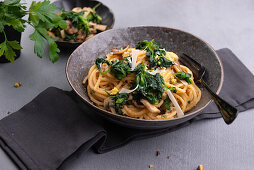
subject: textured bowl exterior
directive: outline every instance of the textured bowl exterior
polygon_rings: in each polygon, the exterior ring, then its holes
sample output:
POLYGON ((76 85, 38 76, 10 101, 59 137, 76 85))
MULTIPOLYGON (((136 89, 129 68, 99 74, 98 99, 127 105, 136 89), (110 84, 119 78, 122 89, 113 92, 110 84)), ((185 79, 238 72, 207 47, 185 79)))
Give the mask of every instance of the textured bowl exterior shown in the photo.
POLYGON ((207 71, 207 75, 205 80, 212 90, 218 93, 221 89, 223 81, 223 68, 219 57, 209 44, 193 35, 180 30, 170 28, 151 26, 142 26, 138 27, 132 27, 109 30, 99 34, 93 38, 85 42, 81 45, 72 53, 67 62, 66 71, 67 79, 74 90, 83 100, 87 104, 93 108, 94 113, 103 116, 103 117, 121 125, 134 128, 147 129, 156 129, 174 126, 189 120, 199 114, 211 101, 211 97, 205 89, 201 88, 202 93, 202 97, 199 103, 184 116, 185 117, 166 120, 142 120, 114 114, 96 107, 90 100, 87 94, 86 85, 82 85, 82 81, 87 74, 90 68, 98 57, 104 57, 113 48, 120 48, 129 45, 133 48, 139 42, 145 40, 151 40, 153 39, 164 47, 167 51, 171 51, 177 54, 185 53, 189 55, 206 67, 207 71))
MULTIPOLYGON (((113 28, 115 20, 113 12, 106 6, 102 3, 98 1, 88 0, 60 0, 53 3, 60 9, 57 12, 61 9, 64 9, 69 11, 76 7, 93 7, 99 3, 101 3, 101 4, 96 10, 97 13, 102 17, 102 21, 101 24, 106 25, 107 25, 107 30, 113 28)), ((68 50, 72 49, 73 50, 77 48, 78 46, 82 44, 83 43, 73 42, 75 43, 67 42, 63 42, 57 41, 57 44, 61 50, 68 50)))

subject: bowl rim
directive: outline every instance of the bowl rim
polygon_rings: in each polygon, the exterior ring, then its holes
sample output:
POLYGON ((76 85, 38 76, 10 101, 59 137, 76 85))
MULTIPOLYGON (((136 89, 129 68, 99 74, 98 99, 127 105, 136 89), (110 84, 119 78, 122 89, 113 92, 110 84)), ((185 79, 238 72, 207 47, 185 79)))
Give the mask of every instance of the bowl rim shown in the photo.
MULTIPOLYGON (((153 120, 139 119, 121 115, 115 114, 112 113, 106 110, 102 109, 91 103, 86 99, 75 89, 70 80, 68 72, 69 64, 73 56, 74 52, 80 48, 82 48, 82 45, 81 45, 78 47, 72 52, 67 61, 65 69, 67 79, 70 85, 77 95, 82 98, 84 102, 93 108, 90 109, 94 108, 98 111, 99 111, 108 115, 112 117, 113 116, 124 119, 129 120, 141 122, 166 122, 175 121, 187 118, 188 117, 193 118, 191 117, 196 115, 195 114, 201 113, 201 111, 207 107, 212 101, 212 98, 202 107, 195 111, 185 115, 183 117, 170 119, 157 120, 153 120)), ((219 56, 213 48, 212 46, 202 39, 201 38, 190 33, 179 29, 161 26, 130 26, 128 27, 122 27, 120 28, 107 30, 103 32, 102 33, 110 31, 121 30, 121 29, 140 28, 154 28, 169 29, 182 32, 186 34, 188 34, 198 39, 204 43, 209 47, 216 57, 219 63, 221 70, 220 83, 218 88, 216 92, 218 95, 221 90, 224 80, 224 70, 222 62, 219 56)), ((82 44, 92 39, 92 38, 88 40, 82 43, 82 44)))
MULTIPOLYGON (((109 13, 111 13, 113 17, 112 20, 113 21, 111 25, 109 27, 108 26, 106 30, 95 34, 96 35, 109 30, 113 29, 115 22, 115 18, 114 14, 110 8, 106 5, 100 1, 96 0, 87 0, 90 1, 97 2, 99 3, 108 9, 109 13)), ((77 42, 61 41, 58 40, 55 42, 60 43, 65 43, 78 45, 78 44, 80 45, 84 42, 86 41, 81 42, 77 42)), ((58 1, 54 1, 53 4, 56 6, 54 3, 56 2, 67 1, 69 0, 56 0, 58 1)))

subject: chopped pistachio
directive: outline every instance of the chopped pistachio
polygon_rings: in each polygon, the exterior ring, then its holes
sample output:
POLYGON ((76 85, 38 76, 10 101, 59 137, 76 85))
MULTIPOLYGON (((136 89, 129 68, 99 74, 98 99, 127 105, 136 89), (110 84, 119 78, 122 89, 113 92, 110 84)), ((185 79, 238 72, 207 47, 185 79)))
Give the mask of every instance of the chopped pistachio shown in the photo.
POLYGON ((149 168, 153 168, 154 166, 155 165, 151 164, 150 163, 149 168))
POLYGON ((203 170, 203 165, 198 165, 198 170, 203 170))
POLYGON ((172 77, 171 82, 172 84, 176 84, 177 83, 177 79, 173 78, 172 77))
POLYGON ((113 95, 117 94, 119 91, 116 87, 114 87, 111 92, 110 94, 113 95))
POLYGON ((15 83, 14 86, 15 87, 17 88, 18 87, 22 86, 21 82, 17 82, 19 83, 15 83))

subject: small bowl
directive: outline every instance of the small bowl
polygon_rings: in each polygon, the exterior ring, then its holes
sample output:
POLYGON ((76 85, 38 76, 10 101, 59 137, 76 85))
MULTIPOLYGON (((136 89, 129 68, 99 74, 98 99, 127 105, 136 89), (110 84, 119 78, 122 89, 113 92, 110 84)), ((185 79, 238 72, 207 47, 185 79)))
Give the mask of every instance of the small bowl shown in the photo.
POLYGON ((133 48, 139 42, 145 40, 150 40, 154 39, 154 41, 160 44, 168 51, 172 51, 178 54, 185 53, 191 56, 205 67, 207 71, 206 82, 214 92, 219 93, 221 89, 223 81, 223 69, 221 61, 215 51, 209 44, 197 37, 189 33, 180 30, 169 28, 153 26, 142 26, 138 27, 131 27, 118 29, 114 29, 103 32, 93 38, 88 40, 81 45, 72 53, 67 62, 66 71, 67 78, 71 86, 81 99, 90 107, 93 114, 99 115, 115 123, 132 128, 147 129, 157 129, 175 126, 191 119, 200 114, 203 109, 211 102, 211 98, 209 94, 205 89, 201 88, 202 94, 201 99, 197 105, 189 111, 183 117, 165 120, 147 120, 137 119, 112 113, 104 110, 94 105, 90 100, 88 96, 86 87, 82 83, 83 79, 87 75, 90 68, 98 57, 102 57, 109 53, 114 48, 120 48, 129 45, 133 48))
MULTIPOLYGON (((62 9, 70 11, 74 8, 77 7, 93 7, 99 3, 101 4, 100 6, 96 8, 96 13, 98 13, 102 18, 101 24, 106 25, 107 25, 107 30, 113 28, 113 27, 115 20, 113 12, 106 6, 102 3, 98 1, 88 0, 58 0, 60 1, 55 1, 53 4, 55 5, 60 9, 55 12, 59 12, 62 9)), ((72 42, 62 41, 63 42, 57 41, 57 43, 58 47, 62 50, 73 50, 83 43, 76 42, 70 43, 72 42)))

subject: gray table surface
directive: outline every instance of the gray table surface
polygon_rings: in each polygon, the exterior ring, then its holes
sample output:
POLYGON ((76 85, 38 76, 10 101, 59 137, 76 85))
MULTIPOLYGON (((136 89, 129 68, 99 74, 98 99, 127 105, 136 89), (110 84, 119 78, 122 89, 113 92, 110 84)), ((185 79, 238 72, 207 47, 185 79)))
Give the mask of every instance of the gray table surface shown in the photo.
MULTIPOLYGON (((75 169, 79 170, 86 169, 108 169, 112 170, 117 169, 149 169, 148 164, 154 164, 154 169, 179 169, 194 170, 199 164, 203 164, 206 170, 249 170, 254 169, 254 118, 253 109, 240 114, 236 121, 232 125, 228 126, 224 123, 222 119, 206 120, 196 122, 189 126, 165 135, 144 140, 135 141, 119 149, 103 154, 96 154, 90 150, 69 161, 68 165, 64 165, 62 169, 75 169), (155 155, 156 150, 161 150, 161 155, 157 157, 155 155), (167 159, 168 154, 171 158, 167 159)), ((106 5, 110 6, 114 13, 116 21, 115 28, 130 26, 145 25, 155 25, 171 27, 181 29, 192 33, 200 37, 209 43, 216 49, 227 47, 231 49, 252 72, 254 72, 254 59, 253 55, 254 33, 254 0, 183 0, 179 1, 175 0, 131 0, 127 1, 121 0, 102 0, 106 5)), ((61 59, 54 64, 50 63, 46 50, 43 60, 36 57, 33 52, 33 43, 29 39, 29 35, 33 30, 29 27, 22 35, 22 44, 23 48, 21 56, 14 64, 0 64, 0 119, 6 116, 8 111, 15 112, 30 101, 43 90, 50 86, 54 86, 66 90, 71 90, 65 77, 65 64, 69 54, 61 54, 61 59), (21 81, 23 86, 19 88, 14 88, 13 83, 21 81)), ((0 148, 0 170, 6 170, 18 169, 0 148)), ((29 4, 32 1, 27 0, 29 4)))

